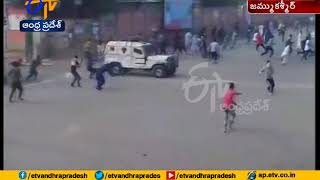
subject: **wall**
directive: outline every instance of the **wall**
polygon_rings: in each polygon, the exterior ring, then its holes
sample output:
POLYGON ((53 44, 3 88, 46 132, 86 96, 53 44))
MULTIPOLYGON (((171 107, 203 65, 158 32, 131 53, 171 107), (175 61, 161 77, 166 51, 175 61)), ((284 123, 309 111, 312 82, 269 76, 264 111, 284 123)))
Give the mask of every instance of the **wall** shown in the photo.
POLYGON ((25 48, 25 37, 26 37, 25 33, 18 31, 7 31, 6 38, 7 36, 7 49, 10 50, 16 50, 20 51, 19 50, 23 51, 25 48))
POLYGON ((9 24, 8 28, 6 32, 6 36, 7 50, 20 50, 20 51, 24 50, 25 46, 25 40, 26 34, 22 32, 19 31, 19 24, 20 20, 25 18, 25 10, 23 9, 19 9, 9 6, 7 6, 7 9, 6 9, 8 17, 8 24, 9 24))
MULTIPOLYGON (((118 6, 117 12, 97 19, 84 19, 78 20, 68 19, 64 19, 66 23, 66 32, 60 33, 46 33, 42 39, 41 52, 43 52, 49 56, 64 55, 64 53, 68 53, 72 54, 80 52, 84 41, 90 37, 93 37, 92 26, 95 21, 99 27, 99 39, 106 41, 112 39, 123 40, 130 39, 133 35, 141 34, 145 40, 151 36, 153 30, 159 30, 163 25, 163 5, 160 3, 145 3, 141 4, 129 3, 123 3, 118 6), (74 33, 78 26, 83 31, 78 34, 74 33), (69 37, 69 32, 73 32, 73 35, 71 39, 69 37)), ((246 24, 244 18, 239 12, 239 8, 235 7, 204 7, 195 3, 193 11, 193 20, 194 32, 198 32, 204 25, 209 30, 214 26, 222 25, 222 23, 227 30, 231 30, 235 22, 239 20, 242 32, 246 32, 246 24)), ((266 20, 273 19, 287 21, 289 22, 298 17, 304 17, 307 15, 251 15, 253 24, 262 24, 266 20)), ((169 32, 169 37, 171 37, 173 33, 169 32)))
POLYGON ((163 8, 161 4, 157 3, 148 3, 140 5, 130 4, 120 4, 119 7, 117 17, 118 15, 117 24, 117 36, 127 39, 131 36, 135 35, 140 34, 145 38, 151 35, 153 29, 160 29, 163 23, 163 8))

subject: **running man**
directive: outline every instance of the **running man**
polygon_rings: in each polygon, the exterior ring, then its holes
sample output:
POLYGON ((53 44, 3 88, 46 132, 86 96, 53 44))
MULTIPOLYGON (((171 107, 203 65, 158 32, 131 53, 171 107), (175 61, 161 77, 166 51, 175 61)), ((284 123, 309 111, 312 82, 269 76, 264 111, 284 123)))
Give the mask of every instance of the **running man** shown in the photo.
POLYGON ((266 61, 266 63, 259 72, 260 75, 263 72, 265 72, 266 76, 266 81, 268 85, 267 87, 267 91, 272 95, 274 93, 274 89, 275 85, 273 77, 274 71, 274 69, 272 65, 270 60, 266 61))
POLYGON ((19 100, 25 100, 22 97, 23 92, 23 88, 21 80, 22 78, 20 66, 21 64, 18 62, 23 61, 19 59, 19 61, 12 62, 11 64, 13 67, 14 68, 10 70, 8 74, 8 78, 9 76, 11 80, 11 92, 9 98, 9 102, 12 103, 13 101, 12 99, 14 95, 16 90, 18 89, 19 93, 19 100))
POLYGON ((289 55, 291 55, 292 51, 293 51, 292 46, 294 42, 293 41, 293 36, 294 35, 290 34, 286 42, 285 47, 289 46, 289 55))
POLYGON ((77 71, 77 68, 81 67, 80 66, 80 62, 78 60, 78 56, 76 56, 72 59, 71 64, 71 74, 72 74, 74 78, 71 84, 71 87, 74 87, 75 82, 77 82, 78 87, 81 87, 80 83, 81 79, 81 77, 77 71))
POLYGON ((105 84, 105 80, 104 73, 108 71, 109 69, 109 64, 104 64, 103 66, 97 69, 96 78, 97 84, 96 89, 100 91, 104 88, 101 87, 105 84))
POLYGON ((229 89, 226 93, 223 98, 223 109, 225 113, 224 129, 225 127, 224 133, 228 133, 232 128, 233 123, 236 116, 236 108, 237 104, 235 101, 235 96, 243 94, 235 91, 235 87, 234 83, 231 82, 229 85, 229 89), (230 117, 231 115, 232 119, 230 120, 229 116, 230 117))
POLYGON ((26 78, 27 81, 31 78, 33 77, 34 80, 36 80, 38 75, 37 67, 40 65, 41 65, 41 59, 39 54, 36 59, 32 61, 31 65, 30 66, 29 74, 26 78))
POLYGON ((260 55, 263 56, 269 52, 270 50, 270 53, 269 57, 271 58, 273 56, 274 52, 274 50, 272 46, 273 46, 273 37, 270 37, 266 44, 265 48, 265 52, 264 52, 260 55))

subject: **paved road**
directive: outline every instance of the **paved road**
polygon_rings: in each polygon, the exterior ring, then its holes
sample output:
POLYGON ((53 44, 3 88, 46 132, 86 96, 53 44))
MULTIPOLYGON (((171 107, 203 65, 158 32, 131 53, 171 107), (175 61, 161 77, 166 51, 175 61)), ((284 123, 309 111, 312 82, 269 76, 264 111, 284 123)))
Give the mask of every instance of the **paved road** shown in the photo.
MULTIPOLYGON (((217 72, 224 79, 237 81, 237 89, 245 94, 238 99, 242 101, 254 101, 258 99, 270 99, 270 111, 261 111, 239 116, 235 125, 235 130, 229 135, 223 134, 223 113, 219 111, 210 112, 210 95, 206 96, 204 100, 193 104, 186 101, 182 87, 183 83, 189 79, 188 71, 195 65, 206 60, 182 56, 180 67, 175 77, 167 79, 156 79, 147 75, 135 73, 120 77, 112 77, 107 80, 107 87, 101 92, 97 92, 94 88, 95 82, 87 79, 83 79, 83 88, 69 88, 70 79, 64 78, 67 62, 58 62, 53 66, 41 71, 41 79, 37 82, 26 85, 26 101, 12 104, 4 101, 4 120, 5 134, 4 155, 5 159, 4 164, 6 169, 165 169, 313 169, 315 158, 315 118, 314 59, 302 64, 297 56, 290 58, 289 64, 284 67, 280 65, 279 55, 281 53, 279 49, 273 59, 276 73, 275 78, 277 85, 275 96, 266 96, 264 77, 256 74, 267 58, 260 56, 253 50, 253 46, 242 45, 233 51, 227 51, 219 64, 215 65, 211 64, 207 69, 201 70, 196 74, 204 78, 212 79, 212 73, 217 72)), ((202 88, 195 88, 190 92, 193 97, 197 96, 202 88)), ((5 99, 8 99, 8 89, 5 87, 5 99)), ((83 69, 83 75, 87 75, 83 69)))

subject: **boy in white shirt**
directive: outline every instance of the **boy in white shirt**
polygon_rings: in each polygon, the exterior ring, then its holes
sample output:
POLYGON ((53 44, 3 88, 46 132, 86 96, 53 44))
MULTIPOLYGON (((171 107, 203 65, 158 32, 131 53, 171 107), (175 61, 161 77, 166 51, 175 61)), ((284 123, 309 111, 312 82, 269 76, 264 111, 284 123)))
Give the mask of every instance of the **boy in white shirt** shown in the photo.
POLYGON ((287 45, 284 49, 284 50, 281 55, 281 62, 282 60, 281 64, 284 65, 287 63, 287 58, 290 52, 290 45, 287 45))
POLYGON ((218 59, 219 44, 218 43, 215 38, 214 38, 212 42, 210 44, 209 49, 212 60, 213 58, 213 63, 216 64, 218 59))
POLYGON ((307 56, 310 55, 308 54, 312 52, 310 44, 310 37, 306 37, 308 38, 306 39, 303 53, 303 57, 302 58, 306 60, 307 60, 307 56))

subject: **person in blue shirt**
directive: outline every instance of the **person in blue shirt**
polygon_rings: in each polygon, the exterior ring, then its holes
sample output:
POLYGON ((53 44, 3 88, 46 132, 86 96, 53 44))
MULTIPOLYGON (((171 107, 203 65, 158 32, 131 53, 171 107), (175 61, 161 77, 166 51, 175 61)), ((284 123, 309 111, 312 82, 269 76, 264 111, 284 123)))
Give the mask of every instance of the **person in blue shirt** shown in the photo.
POLYGON ((32 61, 31 66, 30 64, 29 74, 26 78, 26 80, 28 80, 33 77, 34 80, 36 80, 38 75, 37 67, 40 65, 41 65, 41 61, 40 54, 39 56, 38 54, 36 59, 32 61))
POLYGON ((110 65, 108 64, 104 64, 103 66, 97 69, 96 74, 96 78, 97 84, 96 89, 100 91, 104 88, 101 87, 105 84, 105 80, 104 73, 109 71, 110 67, 110 65))

